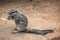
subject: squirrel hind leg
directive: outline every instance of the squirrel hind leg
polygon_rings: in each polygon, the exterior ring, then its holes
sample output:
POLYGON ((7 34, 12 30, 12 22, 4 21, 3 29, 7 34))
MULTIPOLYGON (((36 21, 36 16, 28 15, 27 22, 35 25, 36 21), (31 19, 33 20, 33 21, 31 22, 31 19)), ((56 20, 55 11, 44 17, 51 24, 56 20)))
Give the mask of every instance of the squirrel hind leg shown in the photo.
POLYGON ((20 31, 15 30, 11 33, 14 34, 15 34, 19 32, 20 31))

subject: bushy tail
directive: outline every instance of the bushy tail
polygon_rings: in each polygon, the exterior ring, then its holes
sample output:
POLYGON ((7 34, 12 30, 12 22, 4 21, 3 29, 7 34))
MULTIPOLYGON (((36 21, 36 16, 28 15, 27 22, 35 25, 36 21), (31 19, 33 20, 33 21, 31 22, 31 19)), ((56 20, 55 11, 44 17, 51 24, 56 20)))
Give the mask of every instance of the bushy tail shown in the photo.
POLYGON ((27 33, 31 33, 36 34, 45 35, 49 33, 52 33, 54 31, 52 30, 43 30, 31 29, 26 29, 23 31, 21 32, 27 33))

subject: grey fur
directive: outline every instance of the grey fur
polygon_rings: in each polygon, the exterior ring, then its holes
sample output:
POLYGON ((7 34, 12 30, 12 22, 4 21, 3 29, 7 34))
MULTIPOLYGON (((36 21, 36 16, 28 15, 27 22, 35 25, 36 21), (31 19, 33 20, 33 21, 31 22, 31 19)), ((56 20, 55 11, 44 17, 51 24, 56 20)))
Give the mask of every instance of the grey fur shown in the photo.
POLYGON ((28 24, 28 20, 26 16, 20 13, 16 10, 13 10, 9 11, 9 14, 8 19, 10 20, 11 19, 15 21, 16 25, 16 27, 14 33, 21 32, 28 33, 32 33, 44 35, 48 33, 52 33, 54 31, 52 30, 43 30, 31 29, 26 29, 28 24))

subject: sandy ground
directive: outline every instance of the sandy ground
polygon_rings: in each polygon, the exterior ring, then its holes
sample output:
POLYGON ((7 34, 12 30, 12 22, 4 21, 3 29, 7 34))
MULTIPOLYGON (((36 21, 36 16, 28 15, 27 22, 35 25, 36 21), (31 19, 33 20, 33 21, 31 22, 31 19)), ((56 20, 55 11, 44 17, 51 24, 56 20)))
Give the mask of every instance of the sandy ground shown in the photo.
POLYGON ((27 27, 29 29, 35 29, 44 30, 42 29, 46 30, 51 29, 55 31, 52 33, 50 33, 46 35, 42 36, 43 35, 30 34, 26 33, 22 33, 12 34, 13 29, 17 26, 15 25, 14 21, 10 20, 11 21, 7 20, 6 21, 0 20, 0 40, 60 40, 60 0, 8 0, 10 1, 6 0, 0 0, 0 18, 7 18, 8 17, 8 13, 11 9, 15 9, 24 14, 27 16, 29 23, 27 27))

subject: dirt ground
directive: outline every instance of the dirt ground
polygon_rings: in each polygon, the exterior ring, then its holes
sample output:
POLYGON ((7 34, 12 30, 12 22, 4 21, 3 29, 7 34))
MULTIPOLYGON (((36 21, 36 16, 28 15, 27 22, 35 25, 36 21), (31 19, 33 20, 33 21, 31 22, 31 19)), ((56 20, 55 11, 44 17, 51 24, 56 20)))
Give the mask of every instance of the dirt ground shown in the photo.
POLYGON ((11 9, 15 9, 24 14, 27 16, 29 23, 27 27, 29 29, 33 29, 46 30, 51 29, 55 31, 53 33, 49 33, 49 34, 43 36, 43 35, 30 34, 26 33, 22 33, 12 34, 13 29, 17 26, 15 25, 14 21, 10 20, 11 21, 7 20, 6 21, 0 20, 0 40, 60 40, 60 0, 0 0, 0 18, 7 18, 8 17, 8 13, 11 9))

